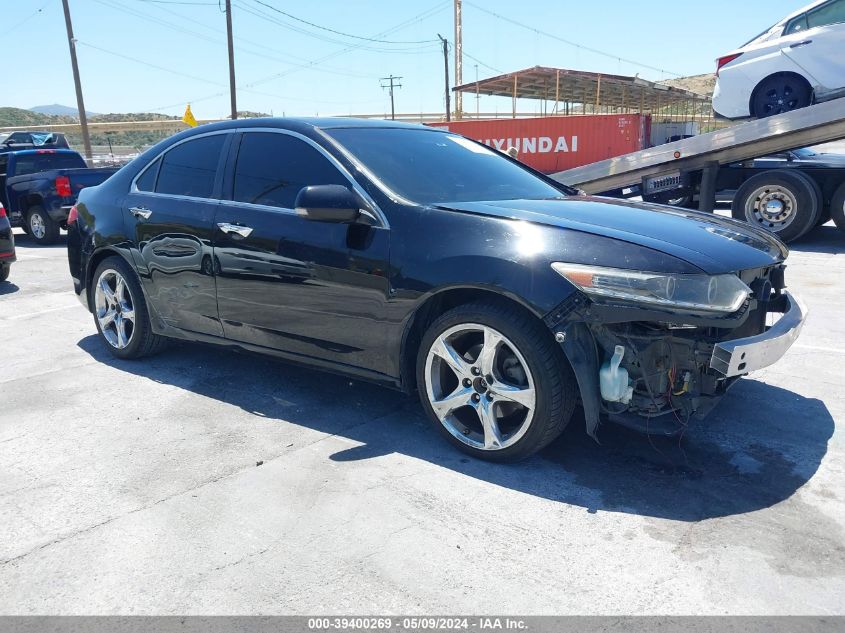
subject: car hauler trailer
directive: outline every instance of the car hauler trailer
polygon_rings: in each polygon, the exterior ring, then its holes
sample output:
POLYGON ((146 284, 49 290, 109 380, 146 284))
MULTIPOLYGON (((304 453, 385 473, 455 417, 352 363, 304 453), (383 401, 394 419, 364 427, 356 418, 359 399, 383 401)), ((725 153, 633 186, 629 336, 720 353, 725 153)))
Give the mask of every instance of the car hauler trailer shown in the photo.
MULTIPOLYGON (((646 201, 667 202, 685 197, 697 197, 699 210, 713 212, 720 167, 798 148, 845 139, 845 101, 841 99, 766 118, 752 121, 553 174, 553 179, 592 194, 623 195, 624 189, 637 187, 646 201)), ((749 178, 740 185, 732 204, 733 215, 774 232, 787 242, 796 239, 814 227, 822 216, 826 204, 839 228, 845 230, 845 168, 840 170, 833 181, 819 182, 809 169, 791 167, 752 172, 749 178)))

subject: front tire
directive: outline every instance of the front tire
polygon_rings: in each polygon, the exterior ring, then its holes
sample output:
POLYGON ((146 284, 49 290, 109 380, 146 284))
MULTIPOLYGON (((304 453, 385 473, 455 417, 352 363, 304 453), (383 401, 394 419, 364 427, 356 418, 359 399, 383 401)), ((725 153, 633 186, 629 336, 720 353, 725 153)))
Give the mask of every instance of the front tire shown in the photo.
POLYGON ((806 80, 797 75, 787 74, 779 74, 767 78, 760 83, 755 90, 752 99, 752 114, 757 118, 762 118, 788 112, 808 106, 812 100, 812 91, 806 80))
POLYGON ((545 327, 538 321, 515 307, 484 302, 468 304, 452 309, 438 318, 427 330, 422 340, 417 361, 417 383, 422 405, 431 421, 450 443, 474 457, 497 462, 509 462, 521 460, 539 451, 559 436, 571 418, 575 402, 575 378, 561 350, 545 327))
POLYGON ((166 339, 153 333, 144 296, 137 276, 130 266, 120 257, 114 256, 102 261, 95 271, 91 291, 95 324, 101 339, 111 354, 122 359, 136 359, 156 353, 163 347, 166 339))
POLYGON ((0 282, 5 282, 8 278, 10 274, 10 270, 11 266, 10 264, 0 264, 0 282))
POLYGON ((781 169, 765 171, 750 178, 742 184, 737 191, 732 203, 732 216, 773 233, 785 242, 789 242, 799 238, 816 226, 821 213, 821 194, 817 184, 803 173, 792 170, 781 169))
POLYGON ((59 236, 59 226, 41 206, 34 206, 27 211, 25 223, 28 235, 39 245, 49 245, 55 243, 59 236))

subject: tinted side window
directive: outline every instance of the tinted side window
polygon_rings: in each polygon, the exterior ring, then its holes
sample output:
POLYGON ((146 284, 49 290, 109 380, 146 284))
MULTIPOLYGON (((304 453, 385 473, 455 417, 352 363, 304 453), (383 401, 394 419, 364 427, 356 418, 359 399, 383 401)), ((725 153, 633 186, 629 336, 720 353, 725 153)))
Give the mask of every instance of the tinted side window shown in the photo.
POLYGON ((784 31, 784 35, 788 35, 794 33, 806 30, 807 28, 807 15, 805 14, 795 18, 789 22, 785 30, 784 31))
POLYGON ((225 138, 225 134, 217 134, 187 141, 166 152, 163 157, 155 191, 160 193, 206 198, 212 197, 216 171, 225 138))
POLYGON ((137 188, 141 191, 153 191, 155 187, 156 178, 158 174, 159 167, 161 162, 161 158, 158 158, 148 167, 136 181, 137 188))
POLYGON ((349 181, 319 152, 304 141, 285 134, 252 132, 245 133, 241 141, 235 170, 234 187, 234 200, 238 201, 292 209, 297 195, 302 188, 309 185, 332 184, 349 185, 349 181))
POLYGON ((812 28, 837 23, 845 22, 845 0, 836 0, 807 13, 807 24, 808 28, 812 28))

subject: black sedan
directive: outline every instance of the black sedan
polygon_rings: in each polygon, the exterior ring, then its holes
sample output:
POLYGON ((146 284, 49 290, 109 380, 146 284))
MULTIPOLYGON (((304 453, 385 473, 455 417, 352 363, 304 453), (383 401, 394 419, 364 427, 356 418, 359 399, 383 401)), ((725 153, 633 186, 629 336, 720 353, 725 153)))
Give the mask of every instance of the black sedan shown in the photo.
POLYGON ((74 286, 109 352, 122 359, 138 358, 158 351, 169 337, 230 345, 420 393, 426 414, 449 441, 472 455, 500 461, 524 458, 551 442, 567 425, 577 403, 583 406, 588 434, 594 436, 601 419, 664 433, 679 433, 693 416, 702 417, 741 375, 777 361, 796 338, 805 318, 801 303, 784 290, 785 246, 768 233, 728 219, 661 206, 582 196, 498 152, 454 134, 420 126, 346 119, 254 119, 200 126, 159 143, 100 186, 84 190, 69 220, 68 255, 74 286), (766 325, 769 313, 784 313, 771 327, 766 325))
POLYGON ((9 277, 11 265, 16 260, 14 236, 10 222, 2 203, 0 203, 0 282, 6 281, 9 277))

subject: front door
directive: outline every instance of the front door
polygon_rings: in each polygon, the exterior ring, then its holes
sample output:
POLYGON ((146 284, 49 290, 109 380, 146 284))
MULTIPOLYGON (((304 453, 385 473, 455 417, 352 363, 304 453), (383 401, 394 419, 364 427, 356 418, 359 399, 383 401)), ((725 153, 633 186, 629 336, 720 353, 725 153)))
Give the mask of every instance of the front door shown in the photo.
POLYGON ((795 20, 786 27, 787 31, 793 31, 784 37, 783 52, 816 80, 823 90, 835 90, 845 87, 845 0, 834 0, 809 11, 795 20))
POLYGON ((350 181, 323 152, 302 138, 280 132, 246 131, 241 137, 233 167, 231 190, 225 193, 215 219, 214 253, 218 270, 217 285, 219 314, 227 338, 297 354, 379 371, 384 369, 383 359, 372 353, 383 334, 382 321, 389 292, 387 275, 389 231, 386 227, 308 221, 294 213, 294 200, 304 185, 339 184, 351 187, 350 181))
POLYGON ((166 324, 184 330, 218 336, 223 334, 217 311, 212 245, 214 230, 213 220, 218 202, 223 148, 231 134, 218 133, 192 138, 169 149, 138 176, 124 204, 124 216, 136 243, 133 253, 147 295, 157 313, 166 324))

